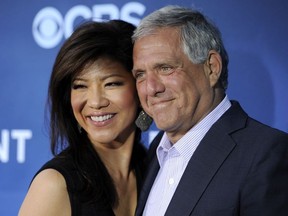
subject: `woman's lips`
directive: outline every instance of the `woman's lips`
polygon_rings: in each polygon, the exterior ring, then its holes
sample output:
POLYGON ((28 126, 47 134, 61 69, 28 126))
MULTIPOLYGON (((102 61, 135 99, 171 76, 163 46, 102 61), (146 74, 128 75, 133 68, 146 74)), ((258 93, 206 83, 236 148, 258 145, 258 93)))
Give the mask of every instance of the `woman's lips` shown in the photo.
POLYGON ((108 114, 104 115, 100 115, 94 116, 90 116, 91 120, 95 122, 102 122, 112 118, 114 115, 115 114, 108 114))

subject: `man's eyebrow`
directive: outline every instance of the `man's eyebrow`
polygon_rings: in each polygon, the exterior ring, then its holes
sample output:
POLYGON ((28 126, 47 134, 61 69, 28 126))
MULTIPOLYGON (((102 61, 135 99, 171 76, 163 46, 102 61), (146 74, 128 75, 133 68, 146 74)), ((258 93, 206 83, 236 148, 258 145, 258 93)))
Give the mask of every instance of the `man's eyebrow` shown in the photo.
MULTIPOLYGON (((154 64, 152 68, 155 69, 161 68, 161 67, 169 65, 170 64, 164 63, 160 62, 162 63, 158 63, 154 64)), ((131 70, 133 74, 134 74, 138 72, 143 72, 147 71, 144 69, 138 68, 134 68, 131 70)))

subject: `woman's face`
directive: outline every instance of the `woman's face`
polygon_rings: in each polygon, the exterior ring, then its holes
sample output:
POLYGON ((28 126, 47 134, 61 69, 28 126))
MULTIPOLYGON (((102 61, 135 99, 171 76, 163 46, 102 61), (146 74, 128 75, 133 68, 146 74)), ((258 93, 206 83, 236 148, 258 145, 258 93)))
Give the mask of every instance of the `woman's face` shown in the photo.
POLYGON ((130 72, 120 63, 107 58, 103 58, 97 60, 93 63, 86 66, 82 72, 75 79, 72 84, 71 93, 71 103, 74 115, 80 126, 86 131, 89 138, 94 145, 102 144, 106 144, 114 146, 115 143, 123 143, 127 138, 132 136, 135 129, 134 121, 136 117, 139 103, 136 91, 135 82, 131 72, 130 72))

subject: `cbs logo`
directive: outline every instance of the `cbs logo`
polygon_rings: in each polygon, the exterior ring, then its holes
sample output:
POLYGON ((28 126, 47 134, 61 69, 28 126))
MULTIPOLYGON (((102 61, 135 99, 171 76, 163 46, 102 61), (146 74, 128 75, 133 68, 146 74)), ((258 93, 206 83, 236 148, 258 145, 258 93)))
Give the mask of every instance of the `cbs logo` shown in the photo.
POLYGON ((40 10, 36 15, 33 21, 32 28, 32 32, 36 43, 41 47, 46 49, 50 49, 56 47, 61 41, 63 37, 68 38, 72 34, 74 27, 76 19, 82 18, 83 19, 101 20, 116 19, 121 19, 131 23, 135 25, 138 25, 146 9, 146 8, 143 4, 136 2, 129 2, 124 4, 121 9, 113 4, 104 4, 94 5, 90 8, 84 5, 79 5, 75 6, 68 10, 68 11, 64 17, 62 15, 56 8, 52 7, 46 7, 40 10))

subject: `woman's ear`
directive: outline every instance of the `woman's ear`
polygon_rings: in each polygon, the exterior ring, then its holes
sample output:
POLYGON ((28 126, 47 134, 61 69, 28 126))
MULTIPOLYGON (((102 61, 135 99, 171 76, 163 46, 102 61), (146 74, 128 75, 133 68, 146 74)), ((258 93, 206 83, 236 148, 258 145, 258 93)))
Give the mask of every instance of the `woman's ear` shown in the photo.
POLYGON ((208 56, 208 60, 207 58, 206 64, 208 72, 208 74, 210 82, 210 86, 213 87, 216 85, 220 77, 222 69, 222 60, 220 54, 214 50, 210 50, 208 56))

